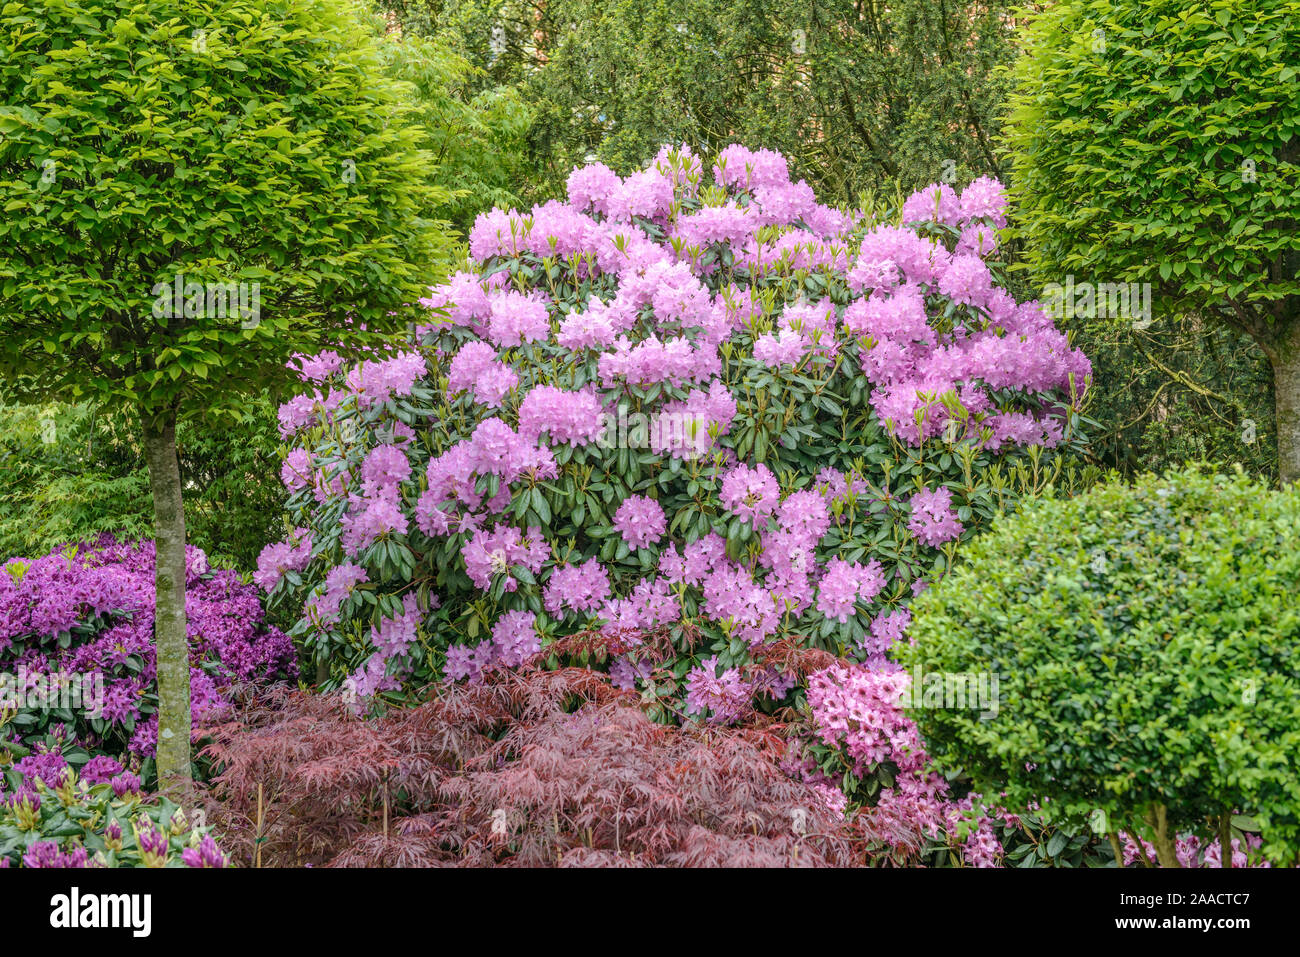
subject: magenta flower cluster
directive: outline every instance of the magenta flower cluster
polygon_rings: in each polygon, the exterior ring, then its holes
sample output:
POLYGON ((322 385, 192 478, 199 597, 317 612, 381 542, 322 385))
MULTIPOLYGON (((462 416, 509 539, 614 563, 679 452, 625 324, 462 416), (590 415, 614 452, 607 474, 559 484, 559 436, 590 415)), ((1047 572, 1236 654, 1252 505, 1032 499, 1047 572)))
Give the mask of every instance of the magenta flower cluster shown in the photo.
MULTIPOLYGON (((154 544, 149 541, 123 543, 106 538, 95 543, 59 549, 34 560, 11 559, 0 566, 0 663, 7 674, 26 677, 26 690, 38 688, 49 701, 59 681, 76 681, 78 690, 71 727, 56 718, 58 701, 45 708, 37 698, 23 695, 31 721, 21 724, 24 740, 53 734, 115 757, 152 755, 156 744, 156 677, 153 632, 154 590, 154 544)), ((186 608, 191 652, 191 701, 195 726, 218 715, 225 704, 222 691, 234 681, 269 680, 296 674, 296 655, 286 634, 266 625, 257 589, 241 583, 235 572, 210 568, 201 549, 187 548, 186 608)), ((85 768, 90 781, 102 779, 110 765, 95 757, 85 768)))

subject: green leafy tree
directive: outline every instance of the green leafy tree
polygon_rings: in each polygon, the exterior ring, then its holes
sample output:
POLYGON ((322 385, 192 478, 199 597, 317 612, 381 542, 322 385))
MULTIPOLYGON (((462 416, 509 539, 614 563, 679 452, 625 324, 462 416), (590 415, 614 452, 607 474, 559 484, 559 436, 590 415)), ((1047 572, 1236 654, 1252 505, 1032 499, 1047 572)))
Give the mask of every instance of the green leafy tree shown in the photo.
POLYGON ((184 593, 185 527, 176 443, 177 422, 188 416, 243 412, 249 400, 286 376, 286 359, 346 338, 348 351, 380 344, 408 319, 401 308, 419 295, 425 270, 440 248, 444 232, 429 212, 447 196, 430 184, 435 166, 411 117, 408 86, 385 77, 377 35, 341 0, 40 0, 0 8, 0 192, 6 199, 0 227, 0 360, 8 391, 20 398, 55 396, 125 405, 140 421, 158 544, 156 634, 160 703, 158 769, 164 784, 189 785, 190 712, 184 593))
POLYGON ((1043 282, 1151 283, 1155 312, 1198 315, 1250 336, 1272 364, 1279 471, 1282 482, 1300 482, 1300 96, 1300 3, 1295 0, 1215 0, 1195 6, 1176 0, 1119 0, 1101 6, 1073 0, 1051 4, 1029 23, 1026 54, 1016 68, 1017 89, 1009 129, 1025 252, 1043 282))

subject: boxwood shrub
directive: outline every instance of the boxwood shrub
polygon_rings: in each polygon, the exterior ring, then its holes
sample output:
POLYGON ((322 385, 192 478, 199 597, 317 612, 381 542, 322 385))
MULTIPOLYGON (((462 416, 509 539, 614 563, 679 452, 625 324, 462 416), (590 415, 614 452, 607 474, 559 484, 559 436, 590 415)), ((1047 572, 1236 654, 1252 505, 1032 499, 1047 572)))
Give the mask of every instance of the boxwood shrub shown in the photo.
POLYGON ((900 654, 911 672, 998 674, 998 709, 910 708, 935 762, 949 771, 962 767, 985 789, 1005 792, 1008 807, 1038 801, 1062 817, 1088 821, 1114 838, 1120 831, 1153 840, 1162 863, 1173 863, 1175 837, 1190 832, 1227 837, 1234 826, 1260 827, 1268 859, 1294 863, 1300 850, 1300 783, 1293 770, 1300 737, 1300 490, 1272 491, 1239 474, 1224 477, 1195 467, 1160 477, 1148 475, 1129 487, 1108 483, 1076 498, 1038 497, 969 544, 964 563, 914 603, 913 643, 900 654))

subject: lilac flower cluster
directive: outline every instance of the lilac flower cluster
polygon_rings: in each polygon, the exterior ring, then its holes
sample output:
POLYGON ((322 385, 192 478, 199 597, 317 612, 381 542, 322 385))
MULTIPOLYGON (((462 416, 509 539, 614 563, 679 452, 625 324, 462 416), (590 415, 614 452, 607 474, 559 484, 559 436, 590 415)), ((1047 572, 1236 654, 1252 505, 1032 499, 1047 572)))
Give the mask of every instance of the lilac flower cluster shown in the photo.
POLYGON ((702 715, 707 715, 713 723, 732 724, 748 709, 755 692, 743 679, 738 668, 718 669, 718 657, 714 655, 693 669, 688 677, 686 703, 689 711, 702 715))
POLYGON ((457 353, 450 365, 446 398, 451 399, 455 394, 468 390, 472 392, 476 400, 494 408, 501 407, 504 397, 518 385, 518 377, 510 367, 498 359, 497 350, 489 343, 477 340, 468 343, 457 353))
POLYGON ((475 531, 470 542, 461 551, 467 573, 476 586, 484 590, 491 588, 495 579, 500 575, 506 591, 515 591, 519 583, 513 572, 514 566, 521 566, 534 575, 540 573, 543 565, 550 556, 550 551, 538 528, 529 529, 527 537, 519 529, 512 526, 498 525, 490 532, 480 529, 475 531))
POLYGON ((557 618, 562 618, 566 612, 589 612, 599 608, 610 596, 610 584, 607 572, 598 560, 592 559, 580 564, 555 566, 544 589, 544 605, 547 612, 557 618))
POLYGON ((774 476, 767 466, 760 464, 753 469, 741 463, 730 471, 723 480, 720 496, 720 501, 730 512, 757 525, 772 515, 779 500, 780 491, 774 476))
POLYGON ((472 646, 458 645, 447 648, 446 675, 451 680, 467 679, 471 683, 480 682, 485 674, 493 669, 517 667, 541 652, 541 640, 536 628, 536 615, 525 611, 511 611, 503 614, 493 627, 491 638, 472 646))
POLYGON ((633 495, 624 500, 615 513, 613 525, 620 533, 627 544, 633 548, 643 548, 656 544, 666 533, 666 517, 662 508, 655 500, 645 496, 633 495))
POLYGON ((922 489, 913 494, 910 500, 911 514, 907 528, 921 541, 930 546, 936 546, 959 537, 964 529, 952 508, 952 491, 944 486, 936 489, 922 489))
POLYGON ((229 866, 229 861, 210 834, 205 834, 201 839, 197 848, 189 847, 183 848, 181 852, 182 861, 187 868, 206 868, 221 869, 229 866))
POLYGON ((303 610, 293 633, 321 657, 344 659, 332 676, 364 697, 435 676, 468 681, 535 656, 549 638, 596 632, 613 644, 611 674, 621 684, 654 689, 712 721, 733 721, 758 694, 785 694, 790 676, 752 677, 751 658, 764 644, 789 638, 835 649, 889 677, 890 651, 905 636, 910 598, 948 561, 940 549, 972 533, 991 513, 981 473, 996 461, 1078 440, 1061 408, 1081 399, 1091 368, 1037 303, 1017 303, 998 283, 998 231, 1006 224, 1007 195, 993 179, 921 190, 887 223, 821 205, 779 154, 732 145, 708 164, 687 147, 665 147, 646 168, 622 177, 600 163, 572 171, 565 200, 482 214, 469 234, 469 262, 428 294, 418 347, 345 369, 330 354, 296 359, 309 391, 280 410, 282 431, 296 442, 283 467, 295 534, 267 548, 257 581, 303 610))

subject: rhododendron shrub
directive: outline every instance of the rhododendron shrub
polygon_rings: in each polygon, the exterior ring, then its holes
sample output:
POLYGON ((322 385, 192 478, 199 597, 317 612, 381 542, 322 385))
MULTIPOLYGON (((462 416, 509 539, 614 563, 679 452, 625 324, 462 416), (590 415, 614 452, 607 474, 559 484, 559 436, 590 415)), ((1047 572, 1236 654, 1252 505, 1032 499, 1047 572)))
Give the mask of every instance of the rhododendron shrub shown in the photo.
POLYGON ((100 756, 87 763, 79 776, 56 751, 31 755, 0 776, 0 868, 170 867, 223 868, 230 862, 208 829, 165 797, 144 794, 139 777, 126 771, 110 758, 100 756))
MULTIPOLYGON (((33 560, 11 559, 0 566, 0 694, 9 720, 0 749, 24 753, 51 744, 77 765, 96 753, 141 762, 149 779, 157 737, 154 624, 154 547, 151 541, 124 543, 105 538, 96 543, 70 546, 33 560)), ((191 707, 196 724, 224 706, 223 690, 235 681, 263 681, 296 674, 296 654, 286 634, 266 624, 256 588, 241 583, 235 572, 210 568, 203 551, 187 546, 187 620, 191 667, 191 707)))
POLYGON ((725 722, 790 694, 790 675, 744 668, 756 647, 789 637, 855 661, 883 663, 908 622, 910 599, 950 565, 956 546, 1024 492, 1060 474, 1064 454, 1082 442, 1077 411, 1090 366, 1036 303, 1017 303, 1001 285, 996 241, 1007 207, 1000 184, 981 178, 958 194, 946 185, 919 192, 887 223, 821 206, 805 182, 792 182, 782 156, 732 145, 707 169, 689 149, 664 149, 650 166, 623 179, 598 163, 572 172, 567 201, 481 215, 469 238, 470 261, 424 300, 431 314, 410 348, 347 368, 333 352, 297 360, 307 391, 280 409, 281 430, 291 445, 283 469, 294 535, 263 553, 257 581, 302 616, 293 632, 339 684, 364 698, 437 679, 470 681, 541 654, 560 635, 599 633, 613 680, 669 710, 725 722))

